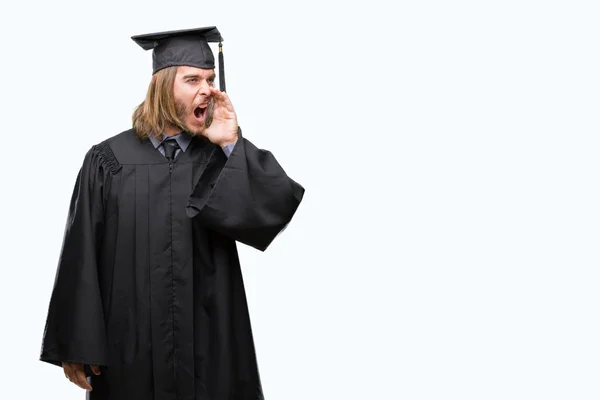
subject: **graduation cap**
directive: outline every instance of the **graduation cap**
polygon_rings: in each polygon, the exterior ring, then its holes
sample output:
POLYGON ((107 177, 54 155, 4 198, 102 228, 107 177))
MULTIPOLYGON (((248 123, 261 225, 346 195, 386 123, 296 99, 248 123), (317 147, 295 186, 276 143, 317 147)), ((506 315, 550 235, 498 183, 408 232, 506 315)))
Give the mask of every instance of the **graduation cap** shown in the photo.
POLYGON ((138 35, 131 37, 137 44, 145 50, 153 49, 153 74, 162 69, 172 66, 188 66, 206 69, 215 69, 214 56, 208 42, 219 42, 219 76, 220 90, 225 91, 224 61, 223 57, 222 44, 223 38, 215 26, 199 28, 171 31, 138 35))

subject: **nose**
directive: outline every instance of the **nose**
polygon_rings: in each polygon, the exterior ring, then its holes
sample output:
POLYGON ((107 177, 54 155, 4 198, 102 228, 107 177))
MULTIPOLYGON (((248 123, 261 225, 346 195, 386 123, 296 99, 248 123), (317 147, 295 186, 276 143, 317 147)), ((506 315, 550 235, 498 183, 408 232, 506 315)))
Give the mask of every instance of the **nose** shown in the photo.
POLYGON ((210 84, 207 80, 203 80, 200 84, 200 86, 198 92, 199 95, 206 97, 210 96, 210 84))

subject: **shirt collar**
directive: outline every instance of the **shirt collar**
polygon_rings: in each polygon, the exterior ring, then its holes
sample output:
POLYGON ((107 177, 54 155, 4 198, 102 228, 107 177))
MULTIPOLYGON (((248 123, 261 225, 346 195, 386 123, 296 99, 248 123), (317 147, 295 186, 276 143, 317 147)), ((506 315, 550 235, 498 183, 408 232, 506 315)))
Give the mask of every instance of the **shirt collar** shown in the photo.
MULTIPOLYGON (((185 152, 192 140, 192 136, 186 132, 183 132, 178 134, 170 137, 174 137, 182 151, 185 152)), ((169 136, 163 133, 160 137, 149 137, 149 139, 153 145, 157 149, 162 144, 165 139, 169 138, 169 136)))

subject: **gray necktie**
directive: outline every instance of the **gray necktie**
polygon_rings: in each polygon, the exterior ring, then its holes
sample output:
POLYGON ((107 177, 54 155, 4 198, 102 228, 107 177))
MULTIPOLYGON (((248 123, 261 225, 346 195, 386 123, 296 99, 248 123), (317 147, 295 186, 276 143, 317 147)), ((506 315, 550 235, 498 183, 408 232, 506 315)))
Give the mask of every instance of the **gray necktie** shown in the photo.
POLYGON ((172 139, 167 139, 163 142, 163 146, 165 153, 166 158, 170 161, 174 161, 176 151, 180 148, 176 140, 171 138, 172 139))

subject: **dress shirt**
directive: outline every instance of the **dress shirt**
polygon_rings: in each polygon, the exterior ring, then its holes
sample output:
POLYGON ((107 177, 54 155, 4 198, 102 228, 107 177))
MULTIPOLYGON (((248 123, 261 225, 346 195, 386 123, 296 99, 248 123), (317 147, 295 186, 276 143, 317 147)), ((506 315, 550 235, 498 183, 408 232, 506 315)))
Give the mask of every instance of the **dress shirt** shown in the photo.
MULTIPOLYGON (((186 151, 190 144, 192 139, 191 135, 185 132, 183 132, 173 136, 169 136, 163 133, 160 138, 153 137, 149 137, 150 140, 154 147, 160 151, 162 155, 165 155, 163 141, 170 137, 175 138, 180 148, 181 149, 177 149, 174 157, 177 158, 181 151, 186 151)), ((234 149, 236 142, 230 144, 223 147, 223 150, 226 156, 229 157, 234 149)))

